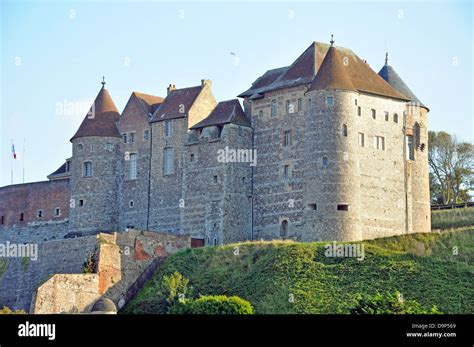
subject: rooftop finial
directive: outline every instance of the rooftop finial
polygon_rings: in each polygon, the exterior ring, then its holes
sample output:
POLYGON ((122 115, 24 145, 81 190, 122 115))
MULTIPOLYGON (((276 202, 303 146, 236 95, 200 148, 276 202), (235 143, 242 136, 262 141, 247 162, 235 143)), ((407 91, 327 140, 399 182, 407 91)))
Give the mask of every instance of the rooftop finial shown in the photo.
POLYGON ((101 83, 102 85, 102 89, 106 89, 105 88, 106 81, 105 83, 105 78, 103 75, 103 79, 101 83))
POLYGON ((388 52, 386 52, 385 63, 386 66, 388 66, 388 52))
POLYGON ((330 40, 331 46, 333 46, 335 42, 333 38, 333 34, 331 34, 331 42, 330 40))

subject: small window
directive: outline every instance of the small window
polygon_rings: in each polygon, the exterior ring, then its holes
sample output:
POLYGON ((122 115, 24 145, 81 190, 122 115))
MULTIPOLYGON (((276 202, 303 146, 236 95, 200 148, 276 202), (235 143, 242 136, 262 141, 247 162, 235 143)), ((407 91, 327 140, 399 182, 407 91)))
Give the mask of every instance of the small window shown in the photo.
POLYGON ((322 160, 323 166, 328 166, 328 158, 327 156, 323 156, 322 160))
POLYGON ((374 136, 374 148, 378 150, 385 150, 385 141, 384 137, 380 136, 374 136))
POLYGON ((271 103, 271 115, 272 117, 276 117, 277 115, 277 102, 276 100, 272 100, 271 103))
POLYGON ((246 181, 246 177, 242 177, 242 183, 245 183, 246 181))
POLYGON ((92 163, 90 162, 84 162, 83 167, 83 176, 86 177, 91 177, 92 175, 92 163))
POLYGON ((288 222, 287 220, 283 220, 281 223, 280 228, 280 237, 283 239, 287 237, 288 235, 288 222))
POLYGON ((311 203, 309 204, 308 205, 308 209, 311 210, 317 210, 317 204, 315 203, 311 203))
POLYGON ((164 125, 164 135, 165 137, 169 137, 172 136, 172 121, 170 120, 165 120, 164 125))
POLYGON ((169 147, 163 149, 164 153, 163 166, 164 175, 168 175, 172 174, 174 170, 173 153, 173 148, 169 147))
POLYGON ((122 135, 123 139, 123 143, 126 144, 127 144, 127 134, 125 133, 122 135))
POLYGON ((385 121, 389 121, 389 112, 384 111, 386 112, 384 112, 385 121))
POLYGON ((43 216, 43 210, 38 210, 37 212, 37 216, 38 218, 42 218, 43 216))
POLYGON ((309 99, 307 101, 307 109, 310 109, 311 107, 311 101, 313 100, 309 99))
POLYGON ((361 108, 362 107, 358 106, 357 111, 358 116, 361 116, 362 110, 361 112, 361 108))
POLYGON ((283 177, 286 181, 287 180, 290 178, 290 166, 288 165, 284 165, 283 170, 283 177))
POLYGON ((144 130, 143 133, 143 139, 144 141, 148 141, 149 139, 149 130, 144 130))
POLYGON ((355 104, 357 107, 358 103, 357 99, 354 99, 355 104))
POLYGON ((131 200, 129 202, 129 207, 132 208, 134 207, 134 202, 135 201, 131 200))
POLYGON ((263 110, 260 110, 259 113, 259 117, 262 117, 263 115, 263 110))
POLYGON ((286 130, 288 131, 284 131, 283 145, 286 147, 289 146, 291 146, 291 130, 286 130))
POLYGON ((359 133, 358 136, 358 143, 360 147, 364 147, 365 145, 365 137, 364 133, 359 133))
POLYGON ((333 96, 326 96, 326 106, 333 106, 334 104, 334 100, 333 96))
POLYGON ((23 221, 24 221, 24 213, 20 213, 20 219, 18 220, 23 221))
POLYGON ((79 206, 82 207, 85 205, 85 201, 82 199, 80 199, 79 202, 79 206))
POLYGON ((414 160, 415 158, 415 156, 414 151, 415 153, 414 146, 414 137, 410 135, 408 135, 406 136, 407 140, 407 160, 414 160))
POLYGON ((4 222, 4 216, 1 216, 0 219, 0 224, 2 224, 3 226, 4 222))
POLYGON ((375 121, 376 118, 376 110, 374 109, 371 110, 372 117, 375 121))
POLYGON ((393 121, 394 123, 398 123, 398 115, 396 112, 393 116, 393 121))
POLYGON ((214 183, 218 183, 218 176, 216 175, 214 175, 213 178, 214 183))
POLYGON ((302 111, 302 106, 303 108, 302 104, 303 104, 302 98, 298 98, 297 103, 297 108, 298 112, 301 111, 302 111))
POLYGON ((290 100, 287 100, 286 103, 286 112, 287 114, 294 113, 294 109, 293 105, 292 105, 290 100))
POLYGON ((54 213, 55 217, 59 217, 61 215, 61 211, 60 208, 55 208, 54 213))
POLYGON ((108 151, 112 151, 113 149, 113 144, 111 143, 106 143, 106 150, 108 151))
POLYGON ((70 161, 67 161, 66 164, 66 172, 70 172, 70 161))
POLYGON ((81 143, 79 144, 78 145, 78 150, 82 150, 83 148, 83 144, 81 143))
POLYGON ((349 205, 345 204, 338 204, 337 206, 337 210, 340 211, 349 211, 349 205))
POLYGON ((135 153, 131 153, 129 156, 130 174, 129 178, 131 179, 129 180, 133 180, 137 178, 137 154, 135 153))
POLYGON ((131 132, 130 134, 130 138, 129 140, 131 141, 128 141, 132 144, 135 143, 135 132, 131 132))
POLYGON ((348 125, 344 124, 342 126, 342 136, 347 137, 348 135, 348 131, 347 126, 348 125))
POLYGON ((217 238, 214 238, 213 242, 214 246, 217 246, 217 238))
POLYGON ((195 154, 193 153, 191 153, 190 156, 190 161, 193 162, 194 162, 195 158, 195 154))

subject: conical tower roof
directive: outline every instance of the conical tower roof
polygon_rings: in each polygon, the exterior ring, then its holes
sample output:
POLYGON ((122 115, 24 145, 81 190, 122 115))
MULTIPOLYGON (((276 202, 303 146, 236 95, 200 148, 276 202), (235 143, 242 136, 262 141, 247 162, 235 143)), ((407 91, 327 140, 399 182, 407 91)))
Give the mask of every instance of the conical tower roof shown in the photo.
POLYGON ((331 46, 328 51, 308 91, 317 90, 337 89, 354 91, 358 90, 353 85, 346 67, 348 64, 344 62, 344 58, 334 46, 331 46))
POLYGON ((396 90, 407 97, 410 101, 418 103, 421 106, 428 109, 417 97, 410 89, 393 68, 393 67, 388 64, 388 57, 386 57, 385 65, 381 69, 378 74, 396 90))
POLYGON ((114 103, 109 93, 105 87, 105 81, 103 85, 88 113, 84 119, 76 133, 71 139, 72 140, 76 138, 94 136, 115 137, 119 137, 121 136, 117 128, 116 123, 120 116, 119 112, 114 103))

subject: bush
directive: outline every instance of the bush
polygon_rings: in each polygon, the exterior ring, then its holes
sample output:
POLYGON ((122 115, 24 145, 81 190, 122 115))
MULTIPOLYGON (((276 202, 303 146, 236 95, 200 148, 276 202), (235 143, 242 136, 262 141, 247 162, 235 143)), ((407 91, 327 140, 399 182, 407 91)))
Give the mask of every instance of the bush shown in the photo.
POLYGON ((23 310, 16 310, 14 311, 9 308, 6 306, 5 306, 1 309, 0 310, 0 315, 5 314, 25 314, 27 313, 23 310))
POLYGON ((207 315, 214 314, 218 315, 231 314, 254 314, 254 309, 251 303, 239 297, 235 296, 228 297, 226 296, 203 296, 197 299, 190 299, 175 303, 169 310, 169 314, 202 314, 207 315))
POLYGON ((359 294, 357 298, 358 302, 355 307, 351 309, 351 314, 441 314, 435 306, 428 310, 424 309, 419 303, 413 300, 411 301, 404 301, 400 292, 394 291, 393 293, 387 292, 385 295, 378 293, 372 296, 370 295, 362 296, 359 294))
POLYGON ((188 286, 189 280, 180 273, 175 271, 171 276, 163 276, 162 287, 161 291, 166 300, 170 305, 174 303, 181 298, 179 296, 185 296, 188 292, 188 286))

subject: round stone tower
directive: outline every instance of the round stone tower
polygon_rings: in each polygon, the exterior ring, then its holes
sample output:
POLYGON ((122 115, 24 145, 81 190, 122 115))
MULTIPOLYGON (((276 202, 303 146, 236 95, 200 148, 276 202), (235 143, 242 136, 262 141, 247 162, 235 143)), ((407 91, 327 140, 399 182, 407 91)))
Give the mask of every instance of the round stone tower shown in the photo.
POLYGON ((121 170, 121 161, 120 146, 121 136, 116 125, 120 115, 110 95, 105 87, 105 81, 94 102, 75 135, 71 139, 73 148, 71 162, 71 169, 70 230, 85 235, 105 231, 118 230, 118 189, 121 170))
POLYGON ((348 136, 354 127, 354 99, 358 94, 346 70, 344 55, 335 47, 331 45, 324 59, 319 70, 305 96, 311 105, 305 114, 307 128, 305 132, 305 155, 304 200, 305 204, 304 221, 304 227, 305 231, 302 240, 347 241, 360 240, 362 236, 360 229, 358 205, 357 199, 359 186, 358 164, 352 149, 357 148, 357 137, 348 136))

